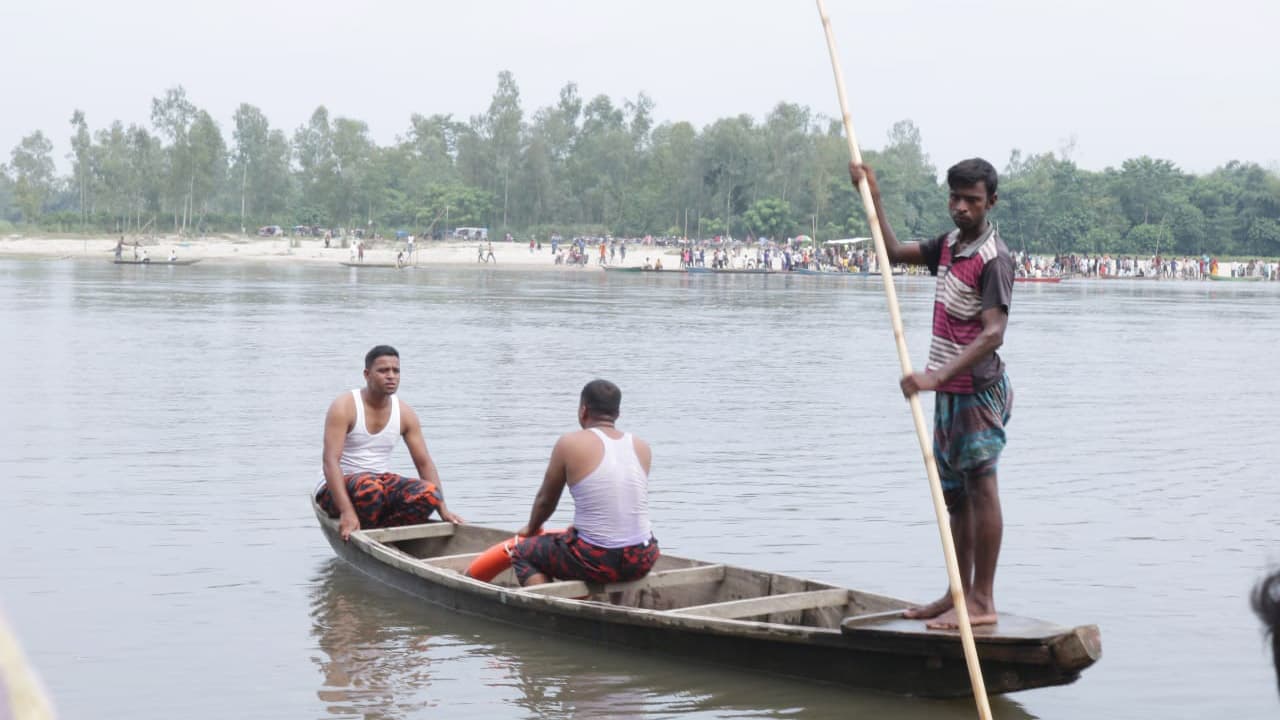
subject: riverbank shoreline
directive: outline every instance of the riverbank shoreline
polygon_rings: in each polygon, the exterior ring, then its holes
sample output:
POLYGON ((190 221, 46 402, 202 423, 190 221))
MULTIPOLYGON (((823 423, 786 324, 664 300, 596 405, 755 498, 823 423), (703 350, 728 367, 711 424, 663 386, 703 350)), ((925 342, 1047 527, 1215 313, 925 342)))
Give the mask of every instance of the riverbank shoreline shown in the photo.
MULTIPOLYGON (((205 238, 164 238, 142 242, 138 247, 139 258, 144 249, 152 264, 166 264, 171 252, 180 260, 199 260, 206 263, 292 263, 327 265, 354 262, 350 248, 325 247, 322 239, 310 238, 209 236, 205 238)), ((479 259, 477 242, 457 241, 429 241, 416 244, 412 258, 403 258, 404 266, 468 266, 491 269, 602 271, 593 248, 588 248, 589 263, 585 266, 557 264, 548 244, 531 252, 526 243, 492 242, 493 260, 488 260, 489 243, 484 243, 485 259, 479 259)), ((9 237, 0 238, 0 258, 58 260, 113 261, 117 237, 9 237)), ((647 258, 663 257, 664 265, 678 266, 677 251, 671 248, 652 246, 628 246, 627 259, 608 263, 613 267, 641 267, 647 258)), ((376 267, 396 263, 398 254, 405 250, 405 242, 393 243, 384 240, 364 251, 363 264, 376 267)), ((135 245, 127 243, 121 259, 135 260, 135 245)))

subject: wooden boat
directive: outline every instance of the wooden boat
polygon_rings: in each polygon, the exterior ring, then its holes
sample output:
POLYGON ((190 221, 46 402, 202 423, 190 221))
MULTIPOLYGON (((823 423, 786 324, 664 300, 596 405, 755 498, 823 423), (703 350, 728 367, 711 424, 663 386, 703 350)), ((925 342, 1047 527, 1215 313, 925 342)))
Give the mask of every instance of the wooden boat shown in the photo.
POLYGON ((668 274, 687 273, 686 269, 677 267, 657 269, 658 268, 648 268, 637 266, 620 267, 608 266, 604 266, 603 269, 608 272, 643 273, 661 273, 668 274))
POLYGON ((170 261, 166 259, 164 260, 150 260, 146 261, 140 260, 112 260, 113 264, 122 265, 170 266, 183 266, 192 265, 200 262, 201 258, 193 259, 182 259, 170 261))
POLYGON ((1258 282, 1265 280, 1262 276, 1234 276, 1236 277, 1209 274, 1208 278, 1214 281, 1233 281, 1258 282))
POLYGON ((357 262, 341 261, 340 264, 345 267, 360 268, 395 269, 401 269, 411 267, 409 264, 402 264, 382 262, 357 262))
MULTIPOLYGON (((663 554, 650 574, 641 580, 600 586, 578 581, 554 582, 525 589, 517 586, 509 568, 487 583, 464 575, 465 569, 485 550, 512 537, 513 533, 486 527, 437 523, 358 531, 343 543, 336 523, 311 498, 321 529, 338 556, 371 577, 431 603, 471 615, 603 643, 784 676, 918 696, 949 697, 970 695, 971 689, 959 636, 957 632, 926 629, 923 621, 900 618, 906 601, 798 578, 663 554)), ((1002 613, 999 625, 974 628, 988 692, 994 694, 1071 683, 1101 656, 1100 634, 1096 625, 1067 628, 1002 613)))
POLYGON ((1014 282, 1031 283, 1060 283, 1063 279, 1059 276, 1053 276, 1033 277, 1023 276, 1023 277, 1014 277, 1014 282))

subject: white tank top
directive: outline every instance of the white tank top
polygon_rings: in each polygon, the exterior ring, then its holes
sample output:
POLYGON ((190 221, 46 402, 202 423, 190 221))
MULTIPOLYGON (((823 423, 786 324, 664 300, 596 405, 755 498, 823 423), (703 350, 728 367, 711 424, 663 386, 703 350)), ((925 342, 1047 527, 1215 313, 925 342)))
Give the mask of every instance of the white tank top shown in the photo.
POLYGON ((363 472, 378 473, 389 472, 391 455, 401 434, 400 405, 397 395, 391 395, 391 411, 389 421, 383 429, 376 434, 370 434, 367 429, 365 406, 359 388, 352 391, 356 409, 356 418, 353 426, 346 436, 339 463, 344 475, 363 472))
POLYGON ((603 443, 604 453, 600 464, 582 480, 569 487, 575 503, 574 526, 581 538, 591 544, 607 548, 617 548, 645 543, 651 539, 651 526, 647 511, 647 475, 635 451, 632 435, 628 433, 615 440, 597 428, 590 429, 603 443))

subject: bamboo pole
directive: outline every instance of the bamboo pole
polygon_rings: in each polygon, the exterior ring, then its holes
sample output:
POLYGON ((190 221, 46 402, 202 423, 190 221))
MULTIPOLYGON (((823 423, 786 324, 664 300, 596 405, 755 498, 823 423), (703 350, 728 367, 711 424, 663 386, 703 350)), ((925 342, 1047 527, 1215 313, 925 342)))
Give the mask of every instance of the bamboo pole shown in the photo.
MULTIPOLYGON (((965 601, 949 519, 928 431, 918 394, 914 394, 908 399, 928 479, 939 531, 943 547, 953 603, 958 617, 963 648, 980 719, 990 720, 991 712, 965 601)), ((859 184, 859 190, 870 226, 882 278, 903 376, 913 373, 905 338, 891 267, 868 181, 865 176, 859 184)), ((850 154, 854 162, 861 164, 862 158, 855 135, 845 89, 843 74, 838 60, 831 23, 823 0, 816 0, 825 33, 850 154)))

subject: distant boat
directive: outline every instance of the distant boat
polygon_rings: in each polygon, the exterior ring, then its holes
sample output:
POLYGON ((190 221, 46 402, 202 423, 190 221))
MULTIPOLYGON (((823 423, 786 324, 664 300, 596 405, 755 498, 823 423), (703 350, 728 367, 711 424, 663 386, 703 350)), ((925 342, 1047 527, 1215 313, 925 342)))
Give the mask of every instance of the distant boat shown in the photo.
POLYGON ((343 261, 339 263, 345 267, 360 268, 397 269, 411 267, 407 264, 401 264, 381 262, 376 263, 374 262, 353 262, 343 261))
POLYGON ((198 259, 171 260, 112 260, 113 264, 124 265, 170 266, 183 266, 197 264, 202 259, 198 259))
POLYGON ((1255 282, 1264 280, 1263 276, 1238 276, 1234 277, 1230 276, 1214 275, 1210 274, 1208 276, 1210 280, 1217 281, 1251 281, 1255 282))
POLYGON ((1060 283, 1063 279, 1058 276, 1048 276, 1044 277, 1015 277, 1014 282, 1033 283, 1060 283))

